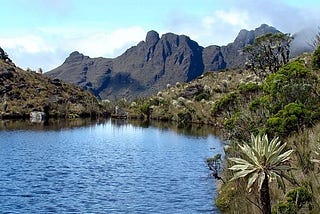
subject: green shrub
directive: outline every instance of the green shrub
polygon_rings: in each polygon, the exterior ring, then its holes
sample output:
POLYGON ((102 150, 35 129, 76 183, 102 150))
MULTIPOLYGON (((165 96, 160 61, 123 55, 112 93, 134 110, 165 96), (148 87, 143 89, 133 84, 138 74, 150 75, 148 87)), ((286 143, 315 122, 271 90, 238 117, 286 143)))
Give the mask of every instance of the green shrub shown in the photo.
POLYGON ((257 111, 259 109, 264 108, 268 108, 270 101, 270 97, 268 96, 262 96, 260 97, 259 97, 253 100, 249 103, 249 110, 252 111, 257 111))
POLYGON ((237 192, 237 188, 234 187, 232 182, 229 182, 227 183, 221 187, 221 189, 219 192, 218 196, 215 201, 216 206, 220 209, 221 212, 230 210, 231 204, 234 199, 235 195, 239 194, 239 192, 237 192))
POLYGON ((230 129, 230 130, 235 128, 240 121, 241 119, 241 114, 242 113, 238 112, 234 114, 224 122, 224 124, 225 128, 230 129))
POLYGON ((319 79, 315 73, 305 67, 304 61, 300 60, 296 60, 283 67, 277 72, 268 76, 263 86, 264 92, 272 98, 269 104, 271 112, 275 114, 286 105, 289 103, 296 102, 296 103, 300 102, 308 106, 312 106, 319 103, 318 93, 319 79))
POLYGON ((307 203, 310 203, 312 199, 312 195, 308 189, 304 187, 299 187, 292 189, 287 193, 286 198, 288 202, 294 203, 296 204, 298 208, 302 208, 303 205, 307 203))
POLYGON ((240 93, 244 94, 250 92, 254 92, 259 91, 262 87, 256 83, 252 82, 248 82, 250 83, 243 84, 239 84, 238 89, 240 93))
POLYGON ((303 187, 297 187, 295 188, 290 190, 286 195, 286 202, 282 201, 273 207, 272 212, 274 214, 294 214, 306 204, 311 203, 312 199, 312 195, 310 191, 307 188, 303 187))
POLYGON ((299 129, 304 125, 310 125, 311 123, 311 115, 310 111, 306 108, 306 106, 301 103, 289 103, 289 104, 285 106, 283 110, 281 110, 273 117, 267 119, 266 124, 267 132, 270 134, 274 134, 281 135, 288 134, 299 129))
POLYGON ((161 100, 158 98, 152 98, 150 101, 150 105, 157 106, 159 106, 161 104, 161 100))
POLYGON ((143 103, 139 108, 141 112, 142 113, 146 115, 149 115, 150 111, 150 104, 148 103, 143 103))
POLYGON ((204 93, 201 93, 195 96, 195 100, 197 101, 201 101, 202 99, 207 100, 209 100, 210 96, 210 94, 206 92, 202 92, 204 93))
POLYGON ((228 94, 219 99, 214 105, 212 109, 211 108, 211 113, 213 116, 217 114, 219 112, 227 108, 228 109, 233 106, 239 97, 239 94, 235 92, 228 94))
POLYGON ((177 115, 178 119, 178 123, 180 124, 184 124, 191 123, 192 121, 192 114, 191 116, 190 112, 179 112, 177 115))
POLYGON ((282 201, 278 203, 278 204, 274 206, 272 210, 272 214, 294 214, 296 213, 296 209, 294 204, 290 202, 284 202, 282 201))

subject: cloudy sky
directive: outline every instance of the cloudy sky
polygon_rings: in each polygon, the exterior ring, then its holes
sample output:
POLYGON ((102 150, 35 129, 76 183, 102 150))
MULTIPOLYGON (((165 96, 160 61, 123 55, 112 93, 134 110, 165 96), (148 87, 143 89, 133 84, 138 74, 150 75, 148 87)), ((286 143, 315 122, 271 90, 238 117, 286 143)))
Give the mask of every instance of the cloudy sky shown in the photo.
POLYGON ((146 33, 150 30, 156 30, 160 35, 169 32, 187 35, 204 47, 210 45, 225 45, 232 42, 241 29, 251 30, 265 23, 273 26, 285 33, 294 33, 304 29, 314 33, 320 28, 320 4, 318 0, 178 0, 38 0, 0 0, 0 45, 19 67, 37 69, 41 67, 46 71, 50 70, 60 65, 70 53, 76 50, 91 57, 116 57, 128 48, 145 39, 146 33))

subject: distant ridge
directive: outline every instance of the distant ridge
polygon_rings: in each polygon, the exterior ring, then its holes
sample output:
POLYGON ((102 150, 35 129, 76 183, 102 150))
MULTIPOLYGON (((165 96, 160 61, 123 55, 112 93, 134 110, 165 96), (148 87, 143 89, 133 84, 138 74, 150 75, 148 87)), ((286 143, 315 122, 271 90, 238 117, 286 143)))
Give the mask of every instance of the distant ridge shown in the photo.
POLYGON ((241 30, 233 42, 225 46, 218 46, 214 45, 204 48, 187 36, 170 33, 166 33, 160 37, 156 31, 149 31, 146 36, 145 40, 128 49, 121 56, 114 58, 91 58, 76 51, 71 53, 62 65, 45 74, 51 77, 57 78, 74 84, 88 90, 98 97, 113 100, 122 98, 131 99, 148 96, 154 94, 163 89, 169 84, 174 84, 177 82, 188 82, 198 77, 206 71, 215 71, 228 68, 240 67, 244 65, 245 59, 242 53, 243 47, 248 44, 252 44, 256 37, 268 33, 278 33, 279 31, 273 27, 263 24, 261 26, 251 31, 245 30, 241 30))

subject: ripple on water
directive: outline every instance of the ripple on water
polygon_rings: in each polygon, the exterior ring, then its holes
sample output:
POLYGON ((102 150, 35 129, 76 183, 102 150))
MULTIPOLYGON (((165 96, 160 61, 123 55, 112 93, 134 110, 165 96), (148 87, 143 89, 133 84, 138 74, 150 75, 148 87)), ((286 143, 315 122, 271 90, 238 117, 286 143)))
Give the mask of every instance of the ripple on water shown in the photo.
POLYGON ((196 137, 177 134, 169 130, 162 130, 150 127, 146 128, 134 127, 130 125, 114 126, 110 123, 93 126, 57 131, 0 131, 0 213, 214 213, 218 212, 213 203, 215 188, 212 181, 203 179, 208 173, 205 167, 204 159, 212 155, 210 148, 215 147, 217 151, 223 152, 217 139, 211 136, 205 137, 196 137))

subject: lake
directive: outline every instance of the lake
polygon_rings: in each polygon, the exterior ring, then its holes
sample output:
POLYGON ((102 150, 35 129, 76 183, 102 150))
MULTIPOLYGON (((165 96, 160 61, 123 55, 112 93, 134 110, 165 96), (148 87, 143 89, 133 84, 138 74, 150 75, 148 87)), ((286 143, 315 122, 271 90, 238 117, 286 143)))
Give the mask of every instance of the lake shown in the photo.
POLYGON ((214 198, 216 194, 215 180, 208 178, 209 171, 206 167, 205 159, 223 151, 221 141, 203 127, 184 129, 178 128, 173 125, 142 125, 138 123, 130 124, 124 121, 90 121, 56 122, 52 124, 32 124, 28 122, 0 122, 0 213, 219 213, 214 204, 214 198))

